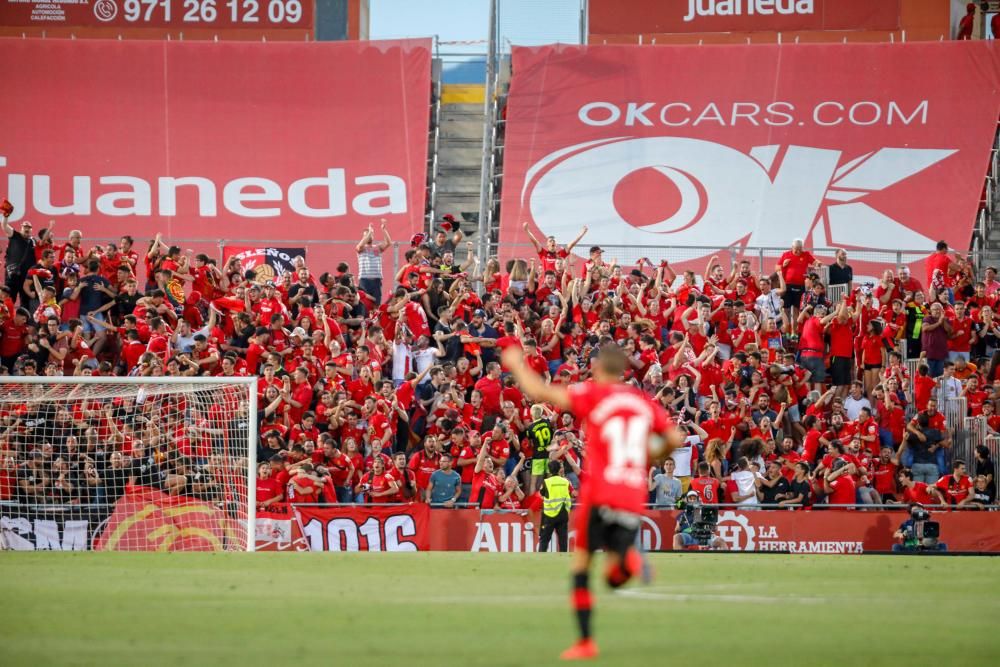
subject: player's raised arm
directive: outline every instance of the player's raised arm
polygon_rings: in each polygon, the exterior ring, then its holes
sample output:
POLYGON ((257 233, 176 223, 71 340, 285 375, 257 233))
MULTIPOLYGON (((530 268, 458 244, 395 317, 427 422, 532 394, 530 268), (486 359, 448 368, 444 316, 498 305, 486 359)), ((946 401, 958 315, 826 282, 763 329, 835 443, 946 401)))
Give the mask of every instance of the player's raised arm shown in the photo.
POLYGON ((522 391, 535 401, 548 403, 562 410, 568 410, 571 404, 569 394, 565 388, 550 385, 524 362, 523 351, 518 346, 511 346, 503 350, 501 357, 504 366, 509 369, 522 391))

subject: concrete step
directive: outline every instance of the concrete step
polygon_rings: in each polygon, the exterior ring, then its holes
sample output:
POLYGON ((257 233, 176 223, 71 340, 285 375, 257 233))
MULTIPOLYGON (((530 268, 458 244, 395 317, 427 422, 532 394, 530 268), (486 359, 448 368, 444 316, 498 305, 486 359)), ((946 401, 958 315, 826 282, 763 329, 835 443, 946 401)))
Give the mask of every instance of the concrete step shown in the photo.
POLYGON ((454 114, 458 115, 467 114, 476 114, 482 117, 484 113, 484 106, 480 103, 443 103, 441 109, 443 115, 449 115, 454 114))
POLYGON ((443 138, 453 138, 475 140, 482 142, 484 125, 482 117, 460 116, 454 116, 448 117, 442 116, 440 127, 440 136, 443 138))
POLYGON ((481 145, 473 143, 454 143, 442 139, 443 142, 439 150, 438 158, 439 164, 439 174, 441 169, 452 169, 456 168, 475 169, 477 174, 481 167, 482 153, 481 145))
POLYGON ((459 167, 448 167, 439 164, 437 183, 438 192, 457 192, 462 193, 473 192, 478 193, 481 185, 481 174, 479 166, 467 168, 459 167))
MULTIPOLYGON (((445 214, 449 213, 459 218, 469 218, 478 219, 479 203, 479 196, 478 192, 471 193, 443 192, 438 191, 436 199, 435 213, 439 218, 445 214)), ((468 229, 467 223, 463 223, 462 228, 464 232, 468 229)))

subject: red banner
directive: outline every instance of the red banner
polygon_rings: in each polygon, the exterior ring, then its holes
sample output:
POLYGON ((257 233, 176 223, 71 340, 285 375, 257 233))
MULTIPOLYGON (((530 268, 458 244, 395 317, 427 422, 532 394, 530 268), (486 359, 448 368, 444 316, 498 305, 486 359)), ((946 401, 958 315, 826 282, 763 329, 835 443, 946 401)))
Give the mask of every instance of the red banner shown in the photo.
MULTIPOLYGON (((890 551, 894 542, 893 533, 908 516, 903 512, 823 511, 743 511, 721 510, 718 533, 732 550, 751 551, 785 551, 797 553, 862 553, 868 551, 890 551)), ((430 546, 432 550, 507 552, 531 552, 537 550, 537 517, 521 512, 482 514, 475 510, 436 510, 431 513, 430 530, 430 546)), ((934 512, 931 519, 941 524, 941 540, 951 552, 1000 552, 1000 514, 980 512, 934 512)), ((645 549, 652 551, 671 550, 677 512, 653 510, 644 515, 639 537, 645 549)), ((576 536, 570 531, 570 548, 576 536)))
POLYGON ((117 502, 114 510, 99 536, 94 540, 93 549, 107 551, 213 551, 246 549, 245 529, 224 513, 210 504, 190 499, 169 496, 155 489, 137 487, 127 491, 117 502))
POLYGON ((24 27, 86 27, 212 29, 313 29, 314 0, 0 0, 0 25, 24 27))
POLYGON ((425 551, 430 549, 429 528, 431 510, 426 504, 413 504, 408 506, 383 508, 375 506, 355 507, 348 506, 324 508, 295 506, 296 519, 309 551, 425 551))
MULTIPOLYGON (((169 42, 35 39, 0 39, 4 65, 4 88, 16 103, 5 104, 0 152, 0 196, 6 194, 16 207, 12 221, 25 217, 38 223, 56 219, 58 236, 77 227, 87 237, 114 237, 127 233, 143 240, 163 231, 164 238, 225 238, 293 246, 307 239, 360 239, 364 229, 384 217, 394 239, 406 239, 423 227, 430 81, 430 40, 321 43, 169 42)), ((310 246, 310 259, 325 267, 340 259, 355 265, 353 244, 310 246)), ((216 255, 217 246, 183 245, 216 255)))
MULTIPOLYGON (((501 248, 527 241, 521 222, 567 243, 585 224, 590 230, 574 252, 584 256, 591 245, 637 245, 663 248, 662 258, 701 260, 717 249, 756 246, 787 248, 795 236, 813 247, 875 248, 931 251, 942 237, 956 248, 968 248, 1000 109, 1000 46, 990 41, 955 43, 677 47, 565 46, 514 48, 505 153, 501 248), (676 250, 677 246, 704 246, 702 251, 676 250)), ((924 253, 904 254, 903 262, 920 260, 924 253)))
MULTIPOLYGON (((368 507, 298 508, 300 522, 278 515, 257 518, 256 550, 296 551, 317 550, 410 550, 494 552, 535 552, 538 545, 538 514, 522 512, 481 513, 477 510, 429 510, 421 504, 405 507, 379 508, 368 507), (302 534, 300 525, 307 526, 307 537, 302 534)), ((721 510, 718 533, 733 551, 784 551, 798 553, 857 553, 892 550, 894 532, 907 517, 906 512, 828 511, 745 511, 721 510)), ((1000 553, 1000 514, 981 512, 933 512, 932 519, 941 525, 941 541, 953 552, 1000 553)), ((639 537, 644 548, 650 551, 671 551, 677 511, 653 510, 644 515, 639 537)), ((570 530, 570 549, 575 544, 575 534, 570 530)))
POLYGON ((632 35, 658 33, 785 31, 804 30, 894 30, 900 27, 900 0, 628 0, 589 0, 588 28, 591 35, 632 35))

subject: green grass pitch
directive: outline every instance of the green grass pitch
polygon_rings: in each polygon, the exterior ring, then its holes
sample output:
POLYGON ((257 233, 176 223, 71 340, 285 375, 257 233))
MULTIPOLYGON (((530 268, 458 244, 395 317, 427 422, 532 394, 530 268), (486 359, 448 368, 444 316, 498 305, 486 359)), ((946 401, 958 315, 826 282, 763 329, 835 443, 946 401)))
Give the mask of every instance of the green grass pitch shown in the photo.
MULTIPOLYGON (((564 555, 439 553, 413 554, 53 554, 0 553, 0 665, 186 665, 378 665, 556 665, 558 652, 572 642, 575 630, 568 606, 568 560, 564 555)), ((1000 559, 965 557, 722 555, 690 553, 651 555, 657 578, 650 587, 631 586, 626 594, 608 592, 595 568, 595 632, 603 665, 724 665, 728 667, 798 665, 994 665, 1000 652, 1000 559)))

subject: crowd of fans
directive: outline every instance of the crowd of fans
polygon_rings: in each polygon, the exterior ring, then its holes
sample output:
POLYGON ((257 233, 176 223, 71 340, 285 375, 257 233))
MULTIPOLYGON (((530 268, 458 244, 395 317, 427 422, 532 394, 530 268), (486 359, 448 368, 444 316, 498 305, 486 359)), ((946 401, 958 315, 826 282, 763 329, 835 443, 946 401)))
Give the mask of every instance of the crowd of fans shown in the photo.
MULTIPOLYGON (((566 247, 533 237, 535 256, 508 260, 455 259, 464 238, 450 219, 430 237, 417 234, 390 286, 383 290, 382 254, 392 243, 386 230, 369 227, 357 247, 357 273, 344 262, 330 272, 296 259, 296 270, 277 282, 257 283, 234 262, 221 267, 212 256, 187 254, 158 236, 138 250, 131 236, 102 246, 88 243, 77 230, 57 241, 52 225, 36 233, 27 221, 13 228, 4 216, 6 280, 0 291, 0 362, 6 375, 258 376, 258 510, 279 512, 289 502, 414 502, 516 509, 530 505, 549 460, 556 460, 578 488, 586 441, 571 416, 528 402, 498 360, 503 347, 523 345, 529 365, 555 384, 587 381, 590 359, 602 345, 622 345, 631 363, 625 378, 659 400, 688 434, 686 446, 648 474, 651 504, 672 507, 692 488, 704 502, 803 506, 919 502, 979 509, 995 503, 991 450, 977 447, 975 460, 957 460, 942 411, 946 401, 964 396, 970 416, 982 416, 989 434, 1000 432, 1000 362, 999 280, 991 267, 978 279, 970 263, 941 244, 927 259, 924 283, 905 267, 886 271, 877 285, 856 283, 845 250, 826 268, 796 240, 767 274, 755 274, 747 260, 725 268, 713 256, 702 276, 645 260, 626 270, 594 245, 583 261, 571 252, 588 230, 566 247), (838 284, 844 296, 831 303, 826 291, 838 284), (906 360, 921 360, 912 376, 906 360)), ((222 502, 240 475, 223 450, 247 426, 246 408, 227 411, 207 402, 166 397, 136 405, 124 401, 6 404, 0 419, 0 499, 34 503, 111 502, 131 484, 222 502)))

